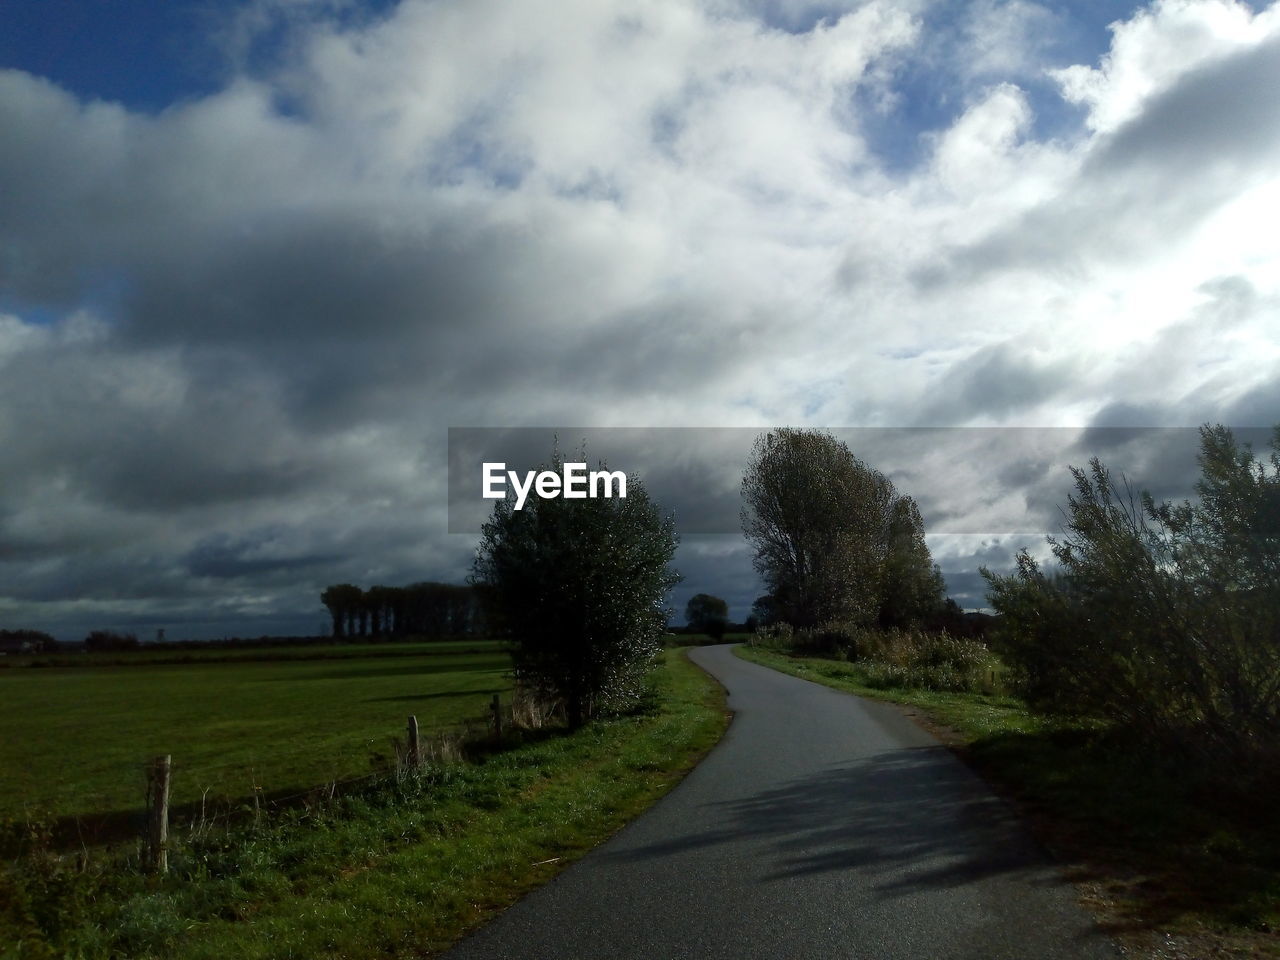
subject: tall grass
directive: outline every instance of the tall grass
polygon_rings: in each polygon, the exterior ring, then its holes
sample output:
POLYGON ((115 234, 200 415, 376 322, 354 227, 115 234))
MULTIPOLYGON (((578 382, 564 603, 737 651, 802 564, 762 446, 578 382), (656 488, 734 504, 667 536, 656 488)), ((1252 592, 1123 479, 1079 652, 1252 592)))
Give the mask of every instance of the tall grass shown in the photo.
POLYGON ((850 623, 834 622, 797 630, 785 624, 759 630, 749 643, 759 648, 792 655, 819 657, 858 664, 866 686, 876 689, 919 689, 943 692, 995 692, 1002 667, 997 657, 983 644, 976 640, 952 636, 946 632, 911 628, 878 629, 850 623))

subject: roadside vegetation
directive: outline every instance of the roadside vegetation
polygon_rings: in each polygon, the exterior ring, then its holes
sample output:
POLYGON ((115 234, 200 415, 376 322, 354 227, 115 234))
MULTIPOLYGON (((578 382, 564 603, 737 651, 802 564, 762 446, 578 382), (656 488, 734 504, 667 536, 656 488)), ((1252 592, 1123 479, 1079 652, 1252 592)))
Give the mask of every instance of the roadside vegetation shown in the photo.
POLYGON ((501 749, 482 741, 459 745, 460 760, 427 762, 417 773, 406 769, 330 797, 320 791, 307 802, 230 828, 207 830, 192 822, 171 834, 170 872, 162 878, 142 873, 136 848, 59 851, 26 825, 8 830, 0 893, 0 956, 8 960, 61 957, 219 958, 422 957, 442 948, 577 858, 663 794, 718 740, 727 721, 721 688, 677 651, 668 651, 646 685, 644 695, 626 711, 598 716, 571 733, 562 722, 509 731, 501 749))
MULTIPOLYGON (((1057 564, 1047 573, 1024 551, 1012 576, 983 571, 998 618, 990 637, 958 637, 939 629, 942 610, 889 629, 866 612, 841 620, 795 625, 779 617, 738 650, 741 657, 850 692, 906 704, 953 745, 1027 816, 1040 839, 1067 865, 1104 922, 1129 945, 1157 956, 1280 956, 1280 680, 1280 430, 1267 465, 1239 446, 1224 427, 1203 428, 1196 502, 1160 503, 1117 482, 1096 458, 1088 471, 1077 469, 1062 538, 1049 540, 1057 564)), ((772 598, 760 598, 761 610, 777 608, 772 598)))

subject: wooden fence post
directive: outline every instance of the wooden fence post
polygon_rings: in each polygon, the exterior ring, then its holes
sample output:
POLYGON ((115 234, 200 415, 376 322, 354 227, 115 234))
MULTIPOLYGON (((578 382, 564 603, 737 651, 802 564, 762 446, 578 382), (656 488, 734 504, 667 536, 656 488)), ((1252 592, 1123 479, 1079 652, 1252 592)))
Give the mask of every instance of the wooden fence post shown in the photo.
POLYGON ((154 758, 149 770, 149 784, 148 788, 150 808, 149 829, 149 843, 150 865, 152 872, 162 874, 167 873, 167 846, 171 761, 171 754, 154 758))
POLYGON ((418 722, 415 715, 409 715, 407 721, 407 731, 408 737, 407 744, 409 765, 411 769, 416 771, 420 766, 421 761, 420 742, 418 722))
POLYGON ((491 705, 491 710, 493 714, 494 734, 495 742, 500 742, 502 735, 502 725, 500 709, 500 699, 498 694, 494 694, 491 705))

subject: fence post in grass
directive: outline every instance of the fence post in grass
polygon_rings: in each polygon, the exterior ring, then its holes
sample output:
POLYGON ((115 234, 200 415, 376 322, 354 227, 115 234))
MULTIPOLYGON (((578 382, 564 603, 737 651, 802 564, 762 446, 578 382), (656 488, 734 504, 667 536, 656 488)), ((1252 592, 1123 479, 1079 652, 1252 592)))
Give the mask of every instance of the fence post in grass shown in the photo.
POLYGON ((408 758, 410 769, 416 771, 420 766, 421 759, 419 729, 417 720, 415 715, 409 715, 407 721, 407 742, 408 758))
POLYGON ((501 742, 502 734, 502 726, 500 708, 500 699, 498 694, 494 694, 490 708, 493 714, 494 734, 495 743, 501 742))
POLYGON ((171 759, 171 755, 164 755, 154 759, 150 765, 148 790, 150 811, 148 837, 150 868, 152 872, 162 874, 167 873, 167 846, 171 759))

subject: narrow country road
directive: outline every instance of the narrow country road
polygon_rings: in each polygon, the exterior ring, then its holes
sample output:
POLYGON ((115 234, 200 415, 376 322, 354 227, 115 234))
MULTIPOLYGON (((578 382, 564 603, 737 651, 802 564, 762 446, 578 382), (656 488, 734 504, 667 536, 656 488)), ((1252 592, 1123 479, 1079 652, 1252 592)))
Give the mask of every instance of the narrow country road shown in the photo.
POLYGON ((449 960, 612 960, 864 958, 868 960, 1039 960, 1113 958, 1120 955, 1075 902, 1074 891, 1047 862, 1001 801, 943 746, 891 706, 855 697, 743 661, 726 645, 692 650, 692 659, 724 683, 735 717, 724 739, 678 787, 616 836, 447 953, 449 960))

